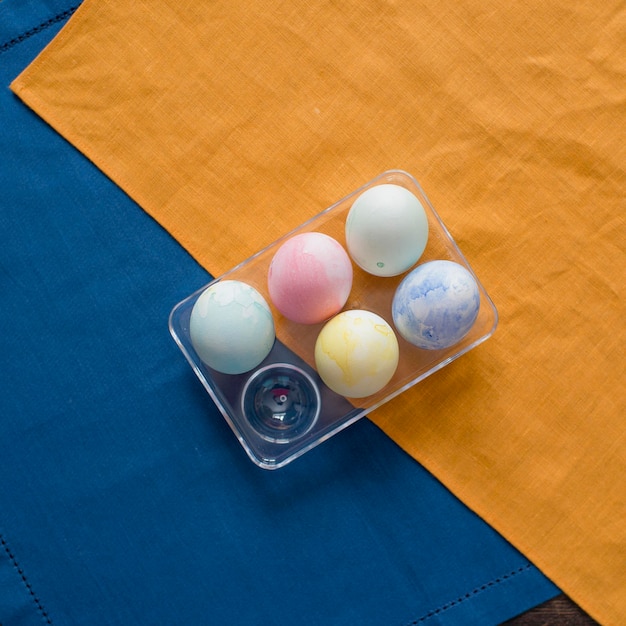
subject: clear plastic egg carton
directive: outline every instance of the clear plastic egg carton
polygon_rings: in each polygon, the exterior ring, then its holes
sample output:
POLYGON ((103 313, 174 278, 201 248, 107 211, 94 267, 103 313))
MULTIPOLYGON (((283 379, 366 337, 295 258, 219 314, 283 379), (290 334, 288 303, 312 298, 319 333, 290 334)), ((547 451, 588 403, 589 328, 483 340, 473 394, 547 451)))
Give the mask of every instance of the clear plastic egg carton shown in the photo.
POLYGON ((172 309, 169 321, 170 332, 194 371, 253 462, 266 470, 282 467, 385 403, 389 401, 489 338, 497 326, 496 308, 416 180, 406 172, 394 170, 385 172, 183 300, 172 309), (286 319, 274 306, 268 292, 268 271, 273 257, 282 244, 295 235, 308 232, 319 232, 331 236, 346 249, 345 226, 347 215, 356 199, 368 189, 380 184, 393 184, 409 189, 419 200, 428 218, 428 240, 423 253, 414 267, 397 276, 381 277, 367 273, 354 262, 352 289, 343 310, 367 310, 379 315, 393 328, 392 303, 398 285, 415 267, 432 260, 454 261, 469 270, 476 281, 480 299, 477 317, 469 331, 458 343, 443 349, 422 349, 410 343, 397 333, 399 352, 398 365, 391 379, 382 389, 366 397, 350 398, 335 393, 324 383, 316 370, 314 352, 316 340, 324 324, 299 324, 286 319), (257 290, 267 301, 273 316, 276 338, 268 355, 258 366, 242 374, 223 374, 208 366, 197 354, 190 337, 190 319, 195 302, 208 287, 226 279, 240 281, 257 290))

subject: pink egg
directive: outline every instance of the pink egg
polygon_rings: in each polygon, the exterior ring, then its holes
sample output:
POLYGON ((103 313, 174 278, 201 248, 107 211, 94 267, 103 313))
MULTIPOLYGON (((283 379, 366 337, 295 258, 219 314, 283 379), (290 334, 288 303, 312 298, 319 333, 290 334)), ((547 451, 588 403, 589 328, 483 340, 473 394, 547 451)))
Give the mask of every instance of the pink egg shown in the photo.
POLYGON ((313 324, 325 321, 340 311, 346 303, 352 286, 353 272, 350 258, 342 246, 330 236, 315 231, 294 236, 286 241, 278 250, 272 260, 268 274, 268 287, 271 300, 282 315, 295 322, 305 324, 313 324))

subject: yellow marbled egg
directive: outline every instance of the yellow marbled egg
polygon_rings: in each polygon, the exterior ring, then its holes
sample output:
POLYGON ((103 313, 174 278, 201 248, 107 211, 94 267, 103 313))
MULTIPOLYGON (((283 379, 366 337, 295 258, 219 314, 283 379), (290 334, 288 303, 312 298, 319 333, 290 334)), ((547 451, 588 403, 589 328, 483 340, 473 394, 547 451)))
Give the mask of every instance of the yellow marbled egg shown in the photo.
POLYGON ((324 325, 316 340, 315 351, 315 361, 317 370, 324 383, 335 392, 346 397, 359 398, 369 396, 381 390, 391 379, 397 368, 399 357, 398 341, 392 328, 382 317, 369 311, 361 310, 348 310, 337 315, 324 325))

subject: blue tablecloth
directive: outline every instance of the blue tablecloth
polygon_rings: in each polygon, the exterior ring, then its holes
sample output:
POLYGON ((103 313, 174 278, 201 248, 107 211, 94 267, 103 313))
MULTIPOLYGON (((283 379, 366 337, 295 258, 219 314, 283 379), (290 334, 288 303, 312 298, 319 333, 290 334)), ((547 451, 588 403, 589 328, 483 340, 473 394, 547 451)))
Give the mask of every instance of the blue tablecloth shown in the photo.
POLYGON ((211 277, 156 223, 87 160, 28 109, 8 89, 9 83, 58 31, 75 7, 69 1, 0 2, 0 143, 1 147, 0 186, 0 623, 4 626, 39 624, 207 624, 340 625, 495 624, 559 593, 556 586, 366 419, 279 471, 257 469, 248 459, 168 334, 167 319, 172 306, 211 277))

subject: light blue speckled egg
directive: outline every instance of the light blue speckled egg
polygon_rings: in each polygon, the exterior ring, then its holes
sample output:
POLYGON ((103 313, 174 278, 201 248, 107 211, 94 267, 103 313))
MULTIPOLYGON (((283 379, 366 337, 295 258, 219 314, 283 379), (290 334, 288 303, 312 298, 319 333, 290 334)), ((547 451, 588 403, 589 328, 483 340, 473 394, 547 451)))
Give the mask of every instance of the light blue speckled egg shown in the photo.
POLYGON ((226 374, 239 374, 249 371, 261 363, 271 350, 275 339, 275 331, 273 319, 269 306, 261 294, 251 286, 240 281, 226 280, 211 284, 199 297, 192 309, 190 321, 190 336, 191 342, 200 359, 211 368, 226 374))
POLYGON ((472 274, 464 267, 458 263, 446 260, 436 260, 421 264, 405 277, 396 290, 392 304, 392 315, 395 326, 402 337, 415 346, 426 349, 443 349, 458 343, 469 331, 477 318, 480 302, 478 285, 472 274))

